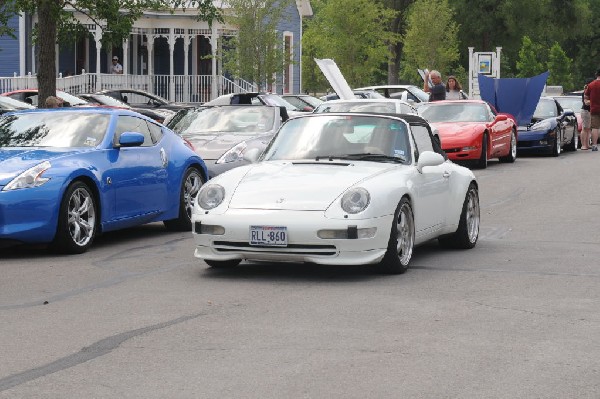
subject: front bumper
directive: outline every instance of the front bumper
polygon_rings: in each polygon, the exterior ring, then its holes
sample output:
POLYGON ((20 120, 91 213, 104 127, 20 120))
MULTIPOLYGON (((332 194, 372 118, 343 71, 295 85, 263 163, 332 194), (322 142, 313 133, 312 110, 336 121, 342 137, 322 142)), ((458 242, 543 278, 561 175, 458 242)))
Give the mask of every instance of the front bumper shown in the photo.
POLYGON ((324 211, 251 210, 230 209, 224 214, 216 215, 195 213, 192 218, 194 227, 193 234, 196 244, 195 257, 203 259, 221 261, 238 259, 243 260, 308 262, 326 265, 353 265, 372 264, 380 262, 387 249, 393 219, 393 215, 369 219, 329 219, 324 216, 324 211), (250 225, 275 226, 287 226, 288 243, 287 247, 273 247, 253 246, 249 244, 250 225), (371 238, 322 239, 317 235, 319 230, 347 230, 352 229, 377 229, 371 238), (225 230, 223 235, 203 234, 197 233, 202 224, 212 226, 222 226, 225 230))
POLYGON ((551 152, 555 145, 555 133, 546 131, 531 131, 519 130, 518 135, 517 150, 521 152, 551 152))

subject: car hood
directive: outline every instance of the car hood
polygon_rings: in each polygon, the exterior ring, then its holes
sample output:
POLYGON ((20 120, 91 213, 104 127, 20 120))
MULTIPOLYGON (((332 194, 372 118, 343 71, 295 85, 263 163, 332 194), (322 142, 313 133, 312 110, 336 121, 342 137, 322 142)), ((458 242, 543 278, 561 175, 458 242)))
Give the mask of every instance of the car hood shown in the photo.
MULTIPOLYGON (((252 133, 242 135, 238 134, 197 134, 192 133, 181 135, 192 144, 197 154, 205 160, 217 160, 227 151, 239 143, 257 138, 263 136, 252 133)), ((268 142, 272 135, 265 136, 265 140, 268 142)))
POLYGON ((478 135, 482 130, 482 123, 466 122, 438 122, 430 124, 436 128, 439 134, 442 145, 442 148, 452 147, 454 143, 463 143, 472 140, 473 136, 478 135))
POLYGON ((364 180, 398 167, 396 164, 368 162, 362 161, 354 162, 335 160, 333 161, 300 161, 296 162, 286 161, 266 162, 257 164, 250 168, 239 182, 229 204, 229 208, 250 209, 297 210, 302 211, 314 210, 323 211, 327 209, 331 203, 350 187, 358 184, 364 180))
POLYGON ((83 151, 79 149, 66 148, 62 149, 58 148, 51 149, 45 148, 2 148, 0 151, 0 186, 5 185, 21 173, 30 168, 38 164, 47 160, 51 161, 54 159, 83 151))

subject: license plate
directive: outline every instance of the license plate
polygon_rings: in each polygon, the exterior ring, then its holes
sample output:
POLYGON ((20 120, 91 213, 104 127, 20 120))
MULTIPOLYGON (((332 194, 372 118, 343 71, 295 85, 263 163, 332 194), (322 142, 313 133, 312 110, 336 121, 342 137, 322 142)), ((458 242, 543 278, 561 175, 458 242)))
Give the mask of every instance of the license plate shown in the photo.
POLYGON ((263 246, 287 246, 287 227, 281 226, 250 226, 250 239, 249 241, 250 245, 263 246))

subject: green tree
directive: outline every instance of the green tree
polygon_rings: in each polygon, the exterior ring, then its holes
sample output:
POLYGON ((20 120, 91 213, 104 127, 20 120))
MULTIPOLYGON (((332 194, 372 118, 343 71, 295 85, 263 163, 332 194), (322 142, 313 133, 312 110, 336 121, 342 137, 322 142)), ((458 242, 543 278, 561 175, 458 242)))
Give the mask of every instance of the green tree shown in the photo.
POLYGON ((417 72, 418 68, 436 69, 444 75, 456 68, 459 56, 457 33, 459 27, 454 21, 454 12, 450 7, 447 0, 418 0, 411 6, 407 20, 407 30, 404 39, 404 60, 401 70, 401 76, 404 80, 415 81, 419 79, 417 72))
POLYGON ((46 97, 56 94, 56 89, 55 44, 75 40, 79 34, 87 34, 87 29, 74 17, 74 10, 88 17, 103 30, 102 42, 105 46, 121 44, 123 39, 129 35, 133 24, 147 10, 170 10, 181 7, 186 7, 196 10, 198 17, 211 23, 215 20, 222 20, 220 10, 214 7, 212 0, 10 0, 14 5, 6 16, 10 17, 18 13, 38 14, 38 23, 34 30, 34 40, 39 51, 38 58, 39 67, 37 76, 39 91, 39 104, 44 104, 46 97))
POLYGON ((307 23, 303 38, 303 69, 308 68, 308 73, 304 74, 304 87, 313 89, 318 85, 318 81, 310 80, 316 73, 314 58, 331 58, 336 62, 348 83, 352 87, 368 85, 375 83, 382 77, 382 65, 386 65, 391 57, 389 45, 398 41, 398 35, 388 30, 388 26, 397 13, 372 0, 329 0, 315 2, 319 12, 307 23))
POLYGON ((532 41, 528 36, 524 36, 522 40, 522 45, 519 53, 519 57, 516 63, 517 70, 518 72, 517 77, 532 77, 544 72, 546 70, 543 62, 539 61, 540 56, 542 53, 542 46, 532 41))
POLYGON ((4 1, 0 0, 0 36, 8 35, 14 38, 14 34, 8 26, 8 22, 11 17, 16 14, 16 8, 14 0, 8 0, 4 1))
POLYGON ((569 91, 574 90, 573 79, 571 69, 572 65, 572 61, 566 54, 559 44, 556 41, 550 49, 548 59, 548 64, 547 64, 549 72, 548 85, 562 85, 564 90, 569 91))
POLYGON ((286 9, 290 4, 290 0, 229 0, 228 2, 231 7, 231 14, 225 17, 226 21, 238 28, 237 35, 230 40, 227 47, 222 51, 224 69, 234 76, 256 84, 261 91, 276 81, 276 73, 284 69, 284 63, 292 61, 284 59, 283 43, 280 35, 277 31, 277 26, 282 20, 286 9))
MULTIPOLYGON (((387 8, 396 11, 396 16, 390 22, 388 30, 397 35, 397 40, 389 44, 390 57, 387 64, 387 84, 399 84, 400 68, 403 57, 403 52, 404 44, 401 38, 406 32, 406 26, 405 21, 410 7, 414 2, 416 0, 378 0, 387 8)), ((374 82, 377 83, 386 83, 384 82, 374 82)))

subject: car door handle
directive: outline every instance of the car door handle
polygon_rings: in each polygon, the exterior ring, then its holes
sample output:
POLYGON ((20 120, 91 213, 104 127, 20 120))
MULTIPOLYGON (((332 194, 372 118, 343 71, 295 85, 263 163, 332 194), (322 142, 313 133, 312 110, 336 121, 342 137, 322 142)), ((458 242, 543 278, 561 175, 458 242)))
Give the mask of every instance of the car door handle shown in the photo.
POLYGON ((450 177, 450 172, 446 171, 444 171, 443 176, 446 180, 447 179, 450 177))

